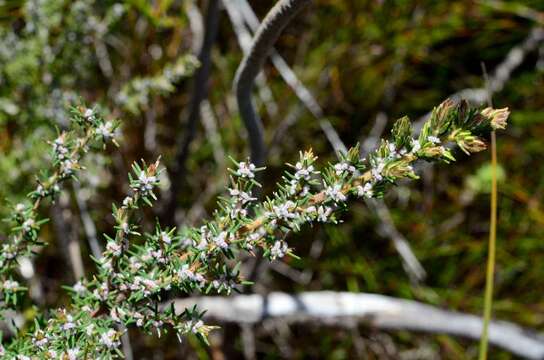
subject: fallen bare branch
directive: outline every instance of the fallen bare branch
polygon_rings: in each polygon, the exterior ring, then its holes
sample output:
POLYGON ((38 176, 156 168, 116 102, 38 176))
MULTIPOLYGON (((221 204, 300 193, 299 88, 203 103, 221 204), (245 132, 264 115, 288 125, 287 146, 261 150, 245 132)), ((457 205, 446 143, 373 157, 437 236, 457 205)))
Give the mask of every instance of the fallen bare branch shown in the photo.
MULTIPOLYGON (((352 325, 353 321, 380 329, 393 330, 407 330, 440 334, 447 334, 476 340, 480 338, 482 326, 481 318, 474 315, 446 310, 418 302, 374 294, 323 291, 294 294, 275 292, 265 295, 240 295, 229 297, 199 297, 174 300, 175 311, 181 312, 185 309, 194 305, 207 310, 205 317, 222 322, 233 322, 243 324, 255 324, 271 318, 280 318, 285 322, 316 322, 334 325, 352 325)), ((501 321, 493 321, 490 325, 489 339, 491 344, 517 355, 530 359, 544 359, 544 337, 512 323, 501 321)))

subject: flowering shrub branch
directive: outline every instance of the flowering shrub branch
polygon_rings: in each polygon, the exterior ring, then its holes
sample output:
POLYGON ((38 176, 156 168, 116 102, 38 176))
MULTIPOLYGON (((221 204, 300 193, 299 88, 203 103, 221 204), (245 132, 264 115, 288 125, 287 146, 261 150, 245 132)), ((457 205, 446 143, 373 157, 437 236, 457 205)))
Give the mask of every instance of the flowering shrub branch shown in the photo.
POLYGON ((38 211, 43 201, 48 198, 53 199, 59 194, 63 182, 70 178, 76 179, 76 173, 82 169, 81 160, 92 144, 97 143, 105 144, 110 141, 115 143, 114 133, 118 123, 106 120, 94 109, 81 107, 72 108, 71 112, 74 129, 70 131, 60 133, 56 139, 50 143, 52 148, 52 169, 38 177, 36 189, 28 194, 29 203, 20 203, 15 205, 12 218, 6 219, 14 225, 7 240, 2 246, 2 251, 0 255, 0 289, 3 302, 2 307, 17 305, 18 293, 27 290, 13 279, 12 273, 17 266, 17 259, 31 254, 35 246, 43 245, 39 238, 38 234, 41 227, 49 219, 38 219, 38 211))
POLYGON ((241 250, 251 253, 259 247, 270 261, 293 254, 286 241, 287 235, 313 223, 337 223, 341 211, 346 210, 349 199, 382 197, 388 188, 403 179, 418 179, 412 165, 419 160, 450 163, 455 160, 451 149, 455 144, 468 154, 484 150, 486 146, 483 136, 492 129, 505 128, 508 109, 474 109, 463 102, 456 104, 447 100, 434 109, 417 138, 413 138, 410 122, 406 116, 395 123, 390 140, 383 140, 380 146, 365 159, 360 159, 357 145, 341 156, 341 160, 320 170, 316 166, 317 159, 311 150, 300 153, 299 160, 286 171, 275 192, 262 203, 251 195, 254 187, 260 186, 255 180, 257 172, 263 170, 248 161, 236 162, 230 172, 230 186, 226 195, 220 198, 213 218, 199 228, 186 228, 176 233, 175 229, 163 228, 158 223, 152 233, 140 233, 134 215, 141 206, 151 205, 155 198, 154 189, 158 183, 159 163, 135 165, 129 178, 131 191, 119 207, 114 206, 115 236, 106 236, 107 246, 100 260, 96 259, 100 271, 91 279, 82 281, 69 289, 73 300, 70 308, 56 310, 48 320, 37 321, 33 330, 18 336, 2 353, 23 358, 110 358, 123 355, 119 349, 121 333, 114 328, 116 323, 137 327, 148 333, 172 330, 180 337, 192 333, 205 342, 211 328, 202 322, 202 313, 194 307, 176 315, 173 306, 163 308, 160 304, 167 291, 229 293, 245 283, 240 274, 236 256, 241 250))

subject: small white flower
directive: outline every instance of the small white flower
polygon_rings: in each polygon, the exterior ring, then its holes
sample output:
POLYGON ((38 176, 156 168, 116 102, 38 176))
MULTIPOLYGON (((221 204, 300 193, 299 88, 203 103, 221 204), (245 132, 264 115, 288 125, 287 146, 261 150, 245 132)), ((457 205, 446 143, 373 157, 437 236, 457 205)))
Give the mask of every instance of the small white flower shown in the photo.
POLYGON ((130 232, 130 228, 128 223, 127 222, 123 222, 120 226, 122 231, 126 234, 128 234, 130 232))
POLYGON ((25 204, 24 204, 18 203, 20 204, 15 205, 15 212, 16 210, 19 214, 20 213, 24 212, 26 208, 25 204))
POLYGON ((357 186, 357 195, 360 197, 365 197, 370 198, 373 196, 372 185, 371 183, 365 183, 365 185, 363 186, 357 186))
POLYGON ((38 185, 36 189, 36 193, 37 193, 41 196, 45 196, 46 194, 46 192, 43 186, 41 185, 42 184, 38 185))
POLYGON ((80 352, 79 348, 72 348, 67 351, 67 355, 69 360, 77 360, 77 358, 80 352))
POLYGON ((73 318, 70 314, 66 315, 66 321, 61 327, 62 330, 66 331, 72 329, 76 327, 76 325, 73 321, 73 318))
POLYGON ((14 259, 17 255, 17 249, 16 245, 12 244, 4 244, 2 247, 2 253, 7 260, 9 260, 14 259))
POLYGON ((314 169, 313 165, 312 165, 305 167, 304 166, 301 162, 297 162, 295 166, 296 170, 297 170, 294 176, 296 178, 295 179, 299 180, 303 179, 307 181, 309 181, 311 177, 311 174, 314 173, 314 169))
POLYGON ((122 203, 122 206, 125 207, 129 207, 133 200, 132 197, 128 196, 126 197, 125 197, 122 203))
POLYGON ((411 142, 412 148, 411 152, 415 154, 416 153, 420 151, 421 147, 421 145, 419 141, 414 139, 412 139, 412 144, 411 142))
POLYGON ((5 280, 2 285, 3 290, 12 291, 16 290, 19 286, 19 284, 17 281, 9 280, 5 280))
POLYGON ((305 211, 305 212, 309 213, 313 213, 317 211, 316 207, 314 206, 310 206, 306 208, 305 211))
POLYGON ((354 166, 346 162, 342 162, 341 163, 337 163, 334 167, 336 175, 339 176, 341 175, 345 172, 354 173, 356 170, 354 166))
POLYGON ((188 264, 183 264, 181 268, 182 269, 179 269, 177 273, 178 276, 181 280, 194 279, 195 273, 191 270, 190 269, 188 264))
POLYGON ((22 228, 24 232, 29 232, 34 227, 35 223, 33 219, 31 218, 29 219, 28 219, 22 224, 22 228))
POLYGON ((260 227, 258 230, 248 235, 248 237, 249 241, 254 242, 265 236, 267 234, 267 230, 263 227, 260 227))
POLYGON ((135 187, 136 189, 141 191, 145 193, 150 192, 156 184, 158 179, 154 176, 148 176, 143 170, 139 175, 138 179, 138 183, 135 187))
POLYGON ((204 287, 206 280, 202 274, 196 273, 195 273, 193 277, 193 281, 195 281, 199 287, 204 287))
POLYGON ((340 183, 336 183, 335 185, 329 186, 325 189, 325 194, 335 202, 342 202, 346 200, 347 199, 346 195, 342 192, 342 186, 340 183))
POLYGON ((430 136, 427 137, 427 140, 434 144, 440 144, 441 142, 441 141, 438 137, 430 135, 430 136))
POLYGON ((119 323, 123 322, 121 321, 122 317, 127 313, 121 308, 113 307, 110 311, 110 317, 115 321, 119 323))
POLYGON ((144 325, 144 315, 138 312, 137 312, 133 314, 133 316, 136 320, 136 326, 141 327, 144 325))
POLYGON ((129 266, 132 273, 137 272, 143 265, 138 258, 137 258, 133 256, 129 258, 129 266))
POLYGON ((148 291, 144 291, 144 294, 149 295, 155 291, 160 287, 159 283, 155 280, 151 279, 141 278, 140 282, 146 287, 144 288, 148 291))
POLYGON ((271 249, 271 255, 272 259, 280 258, 284 257, 288 250, 288 246, 284 241, 280 240, 279 240, 277 241, 276 241, 271 249))
POLYGON ((296 213, 292 212, 291 213, 291 209, 295 207, 296 204, 293 201, 289 200, 284 203, 285 204, 275 205, 273 207, 273 211, 276 217, 286 220, 292 219, 296 217, 296 213))
POLYGON ((94 332, 94 328, 95 328, 94 324, 90 324, 85 328, 85 332, 87 336, 91 336, 94 332))
POLYGON ((381 181, 383 178, 382 172, 385 166, 385 163, 383 159, 378 159, 376 166, 371 169, 371 173, 375 181, 381 181))
POLYGON ((391 154, 390 156, 395 157, 397 149, 396 150, 396 145, 393 143, 389 143, 388 145, 388 149, 391 154))
POLYGON ((191 320, 185 324, 185 328, 189 331, 195 334, 198 333, 201 328, 204 327, 204 322, 203 324, 202 320, 191 320))
POLYGON ((106 332, 101 334, 100 343, 111 349, 117 347, 120 343, 117 339, 116 341, 117 333, 115 330, 111 329, 106 332))
POLYGON ((38 330, 36 334, 33 338, 32 340, 34 344, 35 345, 40 348, 42 348, 46 345, 48 344, 49 340, 47 336, 40 330, 38 330))
POLYGON ((209 243, 205 235, 202 235, 199 242, 197 244, 195 241, 194 246, 199 250, 203 250, 207 248, 209 244, 209 243))
POLYGON ((258 199, 254 197, 253 197, 248 193, 244 191, 241 191, 237 189, 229 189, 229 193, 231 196, 240 200, 242 204, 244 204, 253 201, 258 199))
POLYGON ((165 232, 161 232, 160 235, 160 237, 161 241, 168 245, 170 245, 172 241, 172 239, 169 235, 169 234, 165 232))
POLYGON ((61 163, 61 173, 65 176, 71 175, 73 173, 76 168, 76 162, 73 161, 69 159, 65 160, 61 163))
POLYGON ((104 139, 108 139, 112 137, 113 137, 114 133, 113 132, 113 126, 111 122, 106 122, 101 124, 97 127, 96 132, 97 134, 102 136, 104 139))
POLYGON ((111 252, 113 256, 118 257, 121 255, 121 251, 122 249, 121 245, 117 243, 114 241, 108 241, 107 246, 106 245, 107 250, 111 252))
POLYGON ((331 215, 332 211, 333 210, 329 207, 319 206, 317 210, 317 215, 318 213, 317 220, 317 221, 322 222, 324 222, 323 223, 328 221, 328 217, 331 215))
POLYGON ((55 153, 58 159, 62 160, 66 158, 69 152, 69 150, 64 144, 64 138, 62 137, 58 137, 53 143, 53 150, 55 153))
POLYGON ((92 120, 94 117, 94 112, 93 110, 89 108, 90 109, 86 109, 83 115, 85 119, 90 120, 92 120))
MULTIPOLYGON (((108 284, 101 284, 101 286, 93 291, 93 296, 100 300, 106 300, 108 297, 109 293, 109 289, 107 285, 108 284)), ((111 267, 111 263, 110 261, 110 265, 111 267)))
POLYGON ((197 333, 204 325, 204 323, 200 320, 197 321, 197 322, 192 325, 191 330, 193 333, 197 333))
POLYGON ((24 204, 20 203, 18 203, 15 207, 16 212, 20 213, 24 212, 26 208, 24 204))
POLYGON ((219 248, 224 249, 228 248, 228 244, 226 241, 228 234, 227 232, 223 231, 224 232, 220 232, 213 240, 214 242, 219 248))
POLYGON ((78 281, 73 287, 73 289, 78 295, 82 295, 88 289, 80 282, 82 281, 78 281))
POLYGON ((247 162, 241 162, 239 163, 238 164, 238 170, 236 171, 236 175, 241 177, 243 178, 247 178, 251 179, 255 177, 254 173, 256 169, 256 167, 253 163, 247 162))

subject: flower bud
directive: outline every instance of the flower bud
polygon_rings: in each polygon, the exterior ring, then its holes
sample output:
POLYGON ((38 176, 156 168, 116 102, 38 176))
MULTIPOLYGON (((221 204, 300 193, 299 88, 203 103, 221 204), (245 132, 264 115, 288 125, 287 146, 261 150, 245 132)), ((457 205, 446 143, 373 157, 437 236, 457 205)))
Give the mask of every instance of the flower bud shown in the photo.
POLYGON ((509 108, 495 109, 488 107, 481 111, 481 114, 486 117, 489 118, 491 127, 496 130, 497 129, 505 129, 507 124, 507 120, 510 113, 508 109, 509 108))

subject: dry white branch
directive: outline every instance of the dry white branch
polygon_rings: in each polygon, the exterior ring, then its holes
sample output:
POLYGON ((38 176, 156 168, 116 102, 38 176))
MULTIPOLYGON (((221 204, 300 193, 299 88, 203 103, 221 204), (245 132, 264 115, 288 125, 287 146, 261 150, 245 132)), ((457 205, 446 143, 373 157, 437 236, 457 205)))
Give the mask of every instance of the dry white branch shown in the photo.
MULTIPOLYGON (((286 322, 317 322, 327 324, 352 326, 354 321, 363 324, 381 329, 394 330, 407 330, 440 334, 447 334, 472 339, 479 339, 482 329, 482 319, 474 315, 440 309, 440 308, 414 301, 401 299, 375 294, 324 291, 320 292, 306 292, 294 295, 285 293, 275 292, 265 295, 240 295, 229 297, 199 297, 174 300, 175 311, 180 312, 195 305, 199 308, 208 310, 204 317, 222 322, 233 322, 241 324, 250 324, 259 323, 266 319, 279 318, 286 322)), ((544 337, 514 324, 502 321, 493 321, 490 325, 489 339, 491 344, 517 355, 530 359, 544 359, 544 337)))

